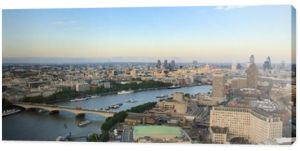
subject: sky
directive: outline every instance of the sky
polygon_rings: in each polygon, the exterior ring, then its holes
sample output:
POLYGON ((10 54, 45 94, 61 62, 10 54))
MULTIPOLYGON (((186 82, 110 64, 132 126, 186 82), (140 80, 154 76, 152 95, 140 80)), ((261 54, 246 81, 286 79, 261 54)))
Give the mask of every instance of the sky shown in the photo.
POLYGON ((233 6, 169 7, 125 8, 48 9, 3 10, 3 47, 2 58, 82 58, 86 59, 93 58, 125 58, 132 60, 139 58, 154 60, 168 58, 176 58, 187 61, 197 60, 201 62, 247 62, 252 53, 255 57, 257 62, 263 62, 267 56, 271 56, 272 62, 290 61, 292 45, 291 12, 292 7, 287 5, 275 5, 271 6, 233 6))

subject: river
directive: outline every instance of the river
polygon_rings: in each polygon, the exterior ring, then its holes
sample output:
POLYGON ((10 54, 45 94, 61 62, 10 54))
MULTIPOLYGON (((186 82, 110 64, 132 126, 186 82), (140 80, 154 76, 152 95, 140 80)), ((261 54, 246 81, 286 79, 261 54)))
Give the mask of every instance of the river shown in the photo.
MULTIPOLYGON (((74 114, 66 112, 61 112, 56 115, 49 115, 48 112, 27 111, 23 111, 23 112, 5 117, 2 118, 2 140, 32 140, 47 141, 51 141, 55 140, 59 136, 64 136, 71 132, 72 136, 86 136, 92 133, 99 133, 101 124, 105 121, 105 118, 97 115, 88 114, 84 117, 87 120, 93 121, 84 127, 78 127, 77 124, 80 119, 76 119, 74 114)), ((71 102, 70 101, 57 103, 60 105, 68 106, 79 107, 87 109, 95 109, 104 108, 113 104, 120 103, 124 104, 118 109, 111 111, 116 111, 125 110, 138 105, 143 104, 147 102, 158 101, 157 96, 166 95, 170 95, 175 92, 181 92, 193 94, 200 93, 206 93, 211 91, 211 86, 205 85, 206 86, 201 86, 185 87, 177 89, 167 89, 146 91, 127 94, 117 95, 102 96, 90 99, 85 101, 71 102), (136 100, 136 103, 127 103, 125 102, 130 99, 136 100)))

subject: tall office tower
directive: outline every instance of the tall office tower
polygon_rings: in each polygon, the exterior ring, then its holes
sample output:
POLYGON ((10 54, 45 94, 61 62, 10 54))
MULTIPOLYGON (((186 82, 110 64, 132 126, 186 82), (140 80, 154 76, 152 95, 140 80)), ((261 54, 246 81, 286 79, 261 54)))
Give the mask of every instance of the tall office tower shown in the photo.
POLYGON ((241 70, 242 69, 242 65, 239 63, 238 63, 236 68, 238 69, 236 70, 241 70))
POLYGON ((159 70, 161 67, 161 62, 162 61, 158 60, 156 66, 159 70))
POLYGON ((258 71, 257 67, 254 61, 254 57, 252 54, 250 57, 250 63, 247 69, 246 68, 247 78, 247 87, 250 88, 255 88, 256 90, 257 86, 258 72, 258 71))
POLYGON ((168 61, 166 60, 164 60, 164 64, 163 65, 165 69, 168 69, 168 61))
POLYGON ((254 55, 251 55, 250 58, 250 64, 254 64, 255 62, 255 60, 254 55))
POLYGON ((170 69, 173 70, 175 69, 175 60, 172 60, 170 64, 170 69))
POLYGON ((224 75, 222 74, 215 74, 213 77, 213 88, 212 97, 218 97, 223 98, 225 96, 224 93, 224 75))
POLYGON ((197 68, 198 64, 197 60, 193 60, 193 62, 192 63, 195 68, 196 66, 197 68))
POLYGON ((267 58, 267 61, 269 62, 270 68, 271 66, 271 59, 269 55, 267 58))
POLYGON ((269 56, 268 56, 266 60, 263 65, 263 69, 264 71, 271 70, 272 69, 271 60, 269 56))

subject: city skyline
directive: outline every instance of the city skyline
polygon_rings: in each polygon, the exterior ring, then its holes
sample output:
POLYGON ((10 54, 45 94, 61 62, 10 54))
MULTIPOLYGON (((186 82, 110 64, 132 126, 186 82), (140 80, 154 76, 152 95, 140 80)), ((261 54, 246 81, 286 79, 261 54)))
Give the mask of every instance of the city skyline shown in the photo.
POLYGON ((194 60, 206 62, 245 62, 250 55, 254 54, 256 58, 256 62, 263 62, 269 55, 272 59, 273 63, 284 61, 288 64, 292 59, 292 34, 293 16, 292 7, 287 5, 276 6, 216 7, 210 6, 206 7, 169 7, 137 8, 115 8, 81 9, 11 10, 3 10, 3 59, 32 58, 67 58, 74 59, 78 58, 89 59, 102 58, 106 59, 113 58, 153 58, 153 61, 160 59, 173 59, 180 58, 184 60, 194 60))

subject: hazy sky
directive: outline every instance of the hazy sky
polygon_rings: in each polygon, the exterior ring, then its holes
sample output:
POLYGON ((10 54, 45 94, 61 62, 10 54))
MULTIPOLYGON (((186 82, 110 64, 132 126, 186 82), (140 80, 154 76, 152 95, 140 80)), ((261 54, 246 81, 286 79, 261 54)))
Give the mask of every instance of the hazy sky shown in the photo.
POLYGON ((291 58, 291 6, 262 6, 240 7, 223 7, 172 7, 168 8, 164 7, 158 8, 110 8, 88 9, 46 9, 24 10, 3 10, 3 58, 16 57, 56 57, 87 58, 134 57, 151 57, 159 59, 174 57, 179 57, 188 60, 196 59, 202 61, 234 62, 247 61, 251 54, 255 55, 257 62, 263 62, 268 55, 275 62, 279 62, 284 59, 287 63, 291 58))

